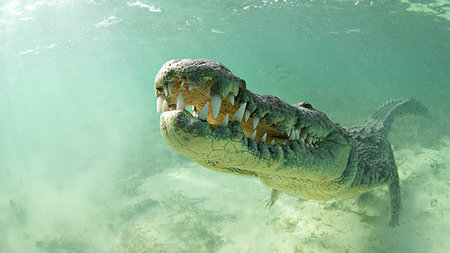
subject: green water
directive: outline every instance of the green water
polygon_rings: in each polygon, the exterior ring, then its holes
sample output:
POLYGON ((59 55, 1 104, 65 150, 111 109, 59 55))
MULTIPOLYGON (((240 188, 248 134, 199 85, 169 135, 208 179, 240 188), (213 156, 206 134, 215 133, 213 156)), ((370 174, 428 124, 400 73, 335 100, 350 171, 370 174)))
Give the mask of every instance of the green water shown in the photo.
POLYGON ((448 215, 450 108, 450 12, 448 0, 388 1, 222 1, 205 0, 109 1, 103 0, 17 1, 1 0, 0 9, 0 252, 425 252, 442 252, 448 245, 450 221, 448 215), (308 101, 335 121, 345 125, 359 124, 387 99, 414 97, 422 101, 433 113, 429 119, 408 119, 399 121, 390 136, 400 170, 404 210, 402 226, 395 231, 387 227, 387 195, 380 189, 366 206, 363 199, 329 203, 299 200, 291 195, 283 195, 272 211, 265 210, 262 203, 268 190, 256 180, 210 172, 173 151, 161 139, 153 85, 154 76, 165 61, 178 58, 207 58, 221 62, 234 73, 247 81, 247 87, 255 93, 275 95, 290 103, 308 101))

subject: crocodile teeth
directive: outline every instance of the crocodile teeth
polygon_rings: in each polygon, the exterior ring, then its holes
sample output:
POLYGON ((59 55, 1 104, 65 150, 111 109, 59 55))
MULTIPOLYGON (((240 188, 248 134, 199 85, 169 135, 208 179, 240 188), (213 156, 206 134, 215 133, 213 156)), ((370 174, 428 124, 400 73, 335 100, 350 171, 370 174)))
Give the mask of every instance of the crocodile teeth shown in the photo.
POLYGON ((253 127, 255 130, 257 126, 260 120, 261 119, 257 116, 255 116, 253 120, 253 127))
POLYGON ((250 110, 245 110, 245 121, 248 121, 249 118, 251 113, 250 110))
POLYGON ((182 93, 180 92, 178 96, 176 107, 176 110, 181 110, 185 109, 185 105, 182 93))
POLYGON ((297 129, 295 131, 295 140, 300 140, 300 131, 301 130, 297 129))
POLYGON ((308 136, 306 132, 304 132, 304 134, 302 138, 305 143, 306 141, 306 139, 308 136))
POLYGON ((163 85, 164 91, 164 93, 166 97, 169 95, 168 90, 167 84, 165 84, 163 85))
POLYGON ((158 113, 161 109, 162 105, 164 101, 164 99, 162 95, 160 95, 159 97, 158 95, 157 102, 157 111, 158 113))
POLYGON ((255 140, 257 130, 255 130, 251 136, 249 138, 253 140, 255 140))
POLYGON ((171 82, 167 84, 168 94, 169 96, 172 92, 172 88, 174 83, 172 82, 171 82))
POLYGON ((180 86, 183 86, 186 82, 187 81, 186 78, 183 77, 181 80, 180 86))
POLYGON ((267 137, 267 133, 265 133, 261 139, 260 141, 263 142, 265 142, 267 137))
POLYGON ((311 135, 308 139, 307 137, 307 140, 306 140, 308 144, 311 144, 312 142, 312 138, 311 135))
POLYGON ((227 113, 223 121, 219 126, 222 127, 227 127, 228 125, 228 120, 229 114, 227 113))
POLYGON ((295 132, 294 128, 291 128, 289 135, 289 140, 295 140, 295 132))
POLYGON ((209 106, 209 102, 206 102, 206 103, 200 112, 198 116, 199 119, 205 121, 207 120, 209 106))
POLYGON ((170 111, 170 109, 168 105, 167 104, 166 100, 164 100, 162 104, 162 112, 170 111))
POLYGON ((275 139, 271 139, 273 140, 269 143, 272 145, 276 144, 275 143, 275 139))
POLYGON ((242 120, 242 116, 243 117, 246 105, 246 103, 242 103, 240 107, 235 113, 231 120, 234 122, 239 122, 239 124, 242 120))
POLYGON ((233 104, 234 106, 235 96, 231 94, 229 94, 228 98, 232 106, 233 104))
POLYGON ((190 84, 188 88, 189 91, 191 91, 195 88, 193 84, 190 84))
POLYGON ((195 109, 193 105, 192 114, 193 116, 198 117, 198 114, 195 109))
POLYGON ((222 98, 217 94, 211 94, 211 104, 213 116, 214 118, 218 118, 217 117, 219 113, 222 101, 222 98))

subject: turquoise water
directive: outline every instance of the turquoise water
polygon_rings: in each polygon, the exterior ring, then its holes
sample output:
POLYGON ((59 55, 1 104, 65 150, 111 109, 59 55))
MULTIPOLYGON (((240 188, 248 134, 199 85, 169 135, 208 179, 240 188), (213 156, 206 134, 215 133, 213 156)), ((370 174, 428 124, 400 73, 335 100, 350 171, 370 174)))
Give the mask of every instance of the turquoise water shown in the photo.
POLYGON ((421 1, 214 1, 210 0, 108 1, 95 0, 27 1, 0 1, 0 235, 0 252, 425 252, 441 252, 448 247, 449 207, 448 203, 450 126, 450 12, 448 0, 421 1), (430 119, 407 119, 399 121, 390 135, 400 172, 403 201, 402 225, 394 230, 387 227, 387 198, 383 188, 364 198, 329 202, 299 201, 295 196, 283 195, 271 211, 265 210, 262 204, 268 189, 256 180, 221 174, 206 170, 171 150, 161 138, 153 86, 154 77, 165 61, 178 58, 207 58, 221 62, 234 73, 247 81, 247 87, 255 93, 275 95, 290 103, 308 101, 335 121, 347 126, 361 123, 381 104, 388 99, 414 97, 422 101, 433 113, 430 119))

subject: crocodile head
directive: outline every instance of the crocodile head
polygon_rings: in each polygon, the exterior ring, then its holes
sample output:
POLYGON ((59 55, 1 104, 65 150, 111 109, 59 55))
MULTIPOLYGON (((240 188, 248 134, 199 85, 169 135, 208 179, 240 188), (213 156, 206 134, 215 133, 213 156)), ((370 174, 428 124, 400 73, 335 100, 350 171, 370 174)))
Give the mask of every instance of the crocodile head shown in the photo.
POLYGON ((210 60, 184 59, 182 60, 172 60, 165 63, 155 78, 155 91, 157 98, 157 109, 163 111, 160 118, 160 127, 163 138, 175 150, 205 167, 222 172, 263 178, 272 176, 301 178, 315 180, 337 180, 346 166, 350 148, 349 139, 342 127, 329 120, 324 113, 314 109, 309 103, 304 102, 290 105, 271 95, 255 95, 247 89, 245 81, 235 76, 223 64, 210 60), (193 106, 192 113, 186 110, 185 106, 193 106))

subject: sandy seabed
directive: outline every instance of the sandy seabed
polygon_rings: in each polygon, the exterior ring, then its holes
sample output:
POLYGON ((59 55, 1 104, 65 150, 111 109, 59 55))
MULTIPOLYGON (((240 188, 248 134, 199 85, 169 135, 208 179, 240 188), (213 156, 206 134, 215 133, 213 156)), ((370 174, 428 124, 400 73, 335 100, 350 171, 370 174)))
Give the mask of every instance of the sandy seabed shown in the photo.
MULTIPOLYGON (((388 188, 379 188, 358 197, 325 202, 306 200, 287 194, 281 194, 279 201, 269 210, 264 208, 264 201, 270 190, 256 179, 218 173, 203 168, 184 158, 175 166, 144 178, 138 175, 129 175, 114 186, 120 193, 115 197, 116 201, 106 200, 102 203, 91 204, 92 208, 85 208, 81 210, 68 210, 58 207, 59 216, 50 211, 46 214, 32 215, 33 207, 21 201, 3 198, 0 207, 4 211, 0 217, 0 231, 7 235, 0 240, 0 248, 6 252, 306 252, 445 252, 450 246, 449 192, 450 176, 450 138, 446 138, 440 150, 427 149, 418 146, 394 151, 399 169, 401 181, 402 206, 400 227, 392 228, 388 226, 388 188)), ((50 194, 45 189, 41 189, 43 194, 50 194)), ((65 197, 63 193, 58 198, 65 197)))

